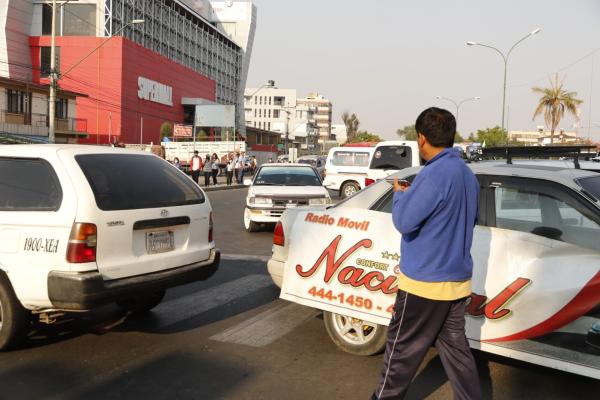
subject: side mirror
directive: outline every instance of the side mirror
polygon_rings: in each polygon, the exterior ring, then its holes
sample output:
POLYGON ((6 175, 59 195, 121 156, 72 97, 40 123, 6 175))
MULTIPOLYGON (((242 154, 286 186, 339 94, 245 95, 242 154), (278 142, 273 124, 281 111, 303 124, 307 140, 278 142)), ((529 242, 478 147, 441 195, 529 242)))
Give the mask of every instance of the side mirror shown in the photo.
POLYGON ((252 179, 248 178, 246 178, 245 180, 244 178, 243 184, 246 186, 251 186, 252 184, 252 179))

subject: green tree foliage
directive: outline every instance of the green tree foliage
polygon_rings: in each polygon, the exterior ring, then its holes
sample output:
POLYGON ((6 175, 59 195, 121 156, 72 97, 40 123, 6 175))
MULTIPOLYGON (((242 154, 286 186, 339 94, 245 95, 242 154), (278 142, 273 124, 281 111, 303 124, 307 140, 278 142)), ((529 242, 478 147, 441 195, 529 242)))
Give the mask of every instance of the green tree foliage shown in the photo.
POLYGON ((458 131, 457 131, 455 135, 454 140, 455 143, 459 143, 464 142, 464 139, 458 131))
POLYGON ((578 92, 570 92, 563 89, 563 81, 558 79, 560 78, 556 73, 554 80, 550 80, 550 88, 532 87, 533 92, 541 95, 537 106, 534 112, 533 119, 534 119, 543 112, 546 125, 550 128, 551 136, 551 145, 554 141, 554 133, 557 126, 558 126, 566 111, 578 119, 577 112, 577 108, 583 101, 576 98, 578 92))
POLYGON ((396 132, 400 137, 403 140, 409 140, 413 141, 416 140, 417 136, 417 131, 416 133, 415 125, 409 125, 397 130, 396 132))
POLYGON ((478 130, 475 135, 475 140, 481 143, 485 143, 486 147, 493 146, 502 146, 507 144, 507 131, 499 126, 496 126, 492 128, 488 128, 484 130, 478 130))
POLYGON ((341 116, 346 128, 347 134, 347 142, 353 142, 358 133, 358 129, 360 125, 360 121, 355 113, 350 114, 348 111, 344 111, 341 116))
POLYGON ((366 131, 359 131, 352 139, 348 139, 347 143, 373 142, 379 142, 383 140, 377 135, 373 133, 370 133, 366 131))
POLYGON ((164 137, 168 137, 172 135, 173 128, 171 123, 169 122, 164 122, 161 124, 160 131, 161 141, 164 137))

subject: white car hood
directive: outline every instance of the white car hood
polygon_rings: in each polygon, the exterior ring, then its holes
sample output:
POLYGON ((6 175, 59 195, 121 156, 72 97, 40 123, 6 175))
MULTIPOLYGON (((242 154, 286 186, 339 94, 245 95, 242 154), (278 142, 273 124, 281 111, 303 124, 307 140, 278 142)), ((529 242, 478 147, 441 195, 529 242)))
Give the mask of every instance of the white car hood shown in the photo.
POLYGON ((248 196, 273 197, 284 197, 288 196, 299 197, 324 197, 328 196, 327 190, 322 186, 259 186, 252 186, 249 191, 248 196))

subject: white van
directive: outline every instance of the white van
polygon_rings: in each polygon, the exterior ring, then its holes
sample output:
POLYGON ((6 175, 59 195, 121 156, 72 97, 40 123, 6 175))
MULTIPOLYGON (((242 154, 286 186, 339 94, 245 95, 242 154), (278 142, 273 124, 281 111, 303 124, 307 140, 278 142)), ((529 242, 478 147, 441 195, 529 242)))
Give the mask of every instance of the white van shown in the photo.
POLYGON ((127 311, 144 312, 159 304, 168 288, 208 278, 218 270, 220 254, 213 240, 212 210, 209 200, 195 182, 168 162, 150 153, 98 146, 48 145, 0 145, 0 350, 11 349, 27 336, 32 318, 44 323, 51 323, 64 313, 84 311, 113 302, 127 311))
POLYGON ((374 147, 334 147, 329 151, 326 162, 324 185, 327 189, 339 191, 341 197, 344 198, 354 194, 365 187, 365 180, 371 159, 374 152, 374 147))
POLYGON ((419 166, 421 163, 417 141, 384 141, 377 144, 374 150, 373 156, 370 161, 365 184, 367 186, 396 172, 402 169, 412 167, 419 166))

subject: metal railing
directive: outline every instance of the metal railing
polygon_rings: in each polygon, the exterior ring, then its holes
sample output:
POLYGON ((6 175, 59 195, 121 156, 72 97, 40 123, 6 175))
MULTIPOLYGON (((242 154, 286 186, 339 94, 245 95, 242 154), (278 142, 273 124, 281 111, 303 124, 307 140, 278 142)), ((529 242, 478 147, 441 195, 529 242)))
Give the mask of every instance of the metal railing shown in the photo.
MULTIPOLYGON (((6 110, 0 110, 0 133, 35 136, 48 136, 48 126, 49 120, 47 114, 33 113, 13 113, 6 110)), ((83 133, 87 133, 87 119, 79 118, 55 118, 55 124, 57 131, 76 132, 83 133)))

